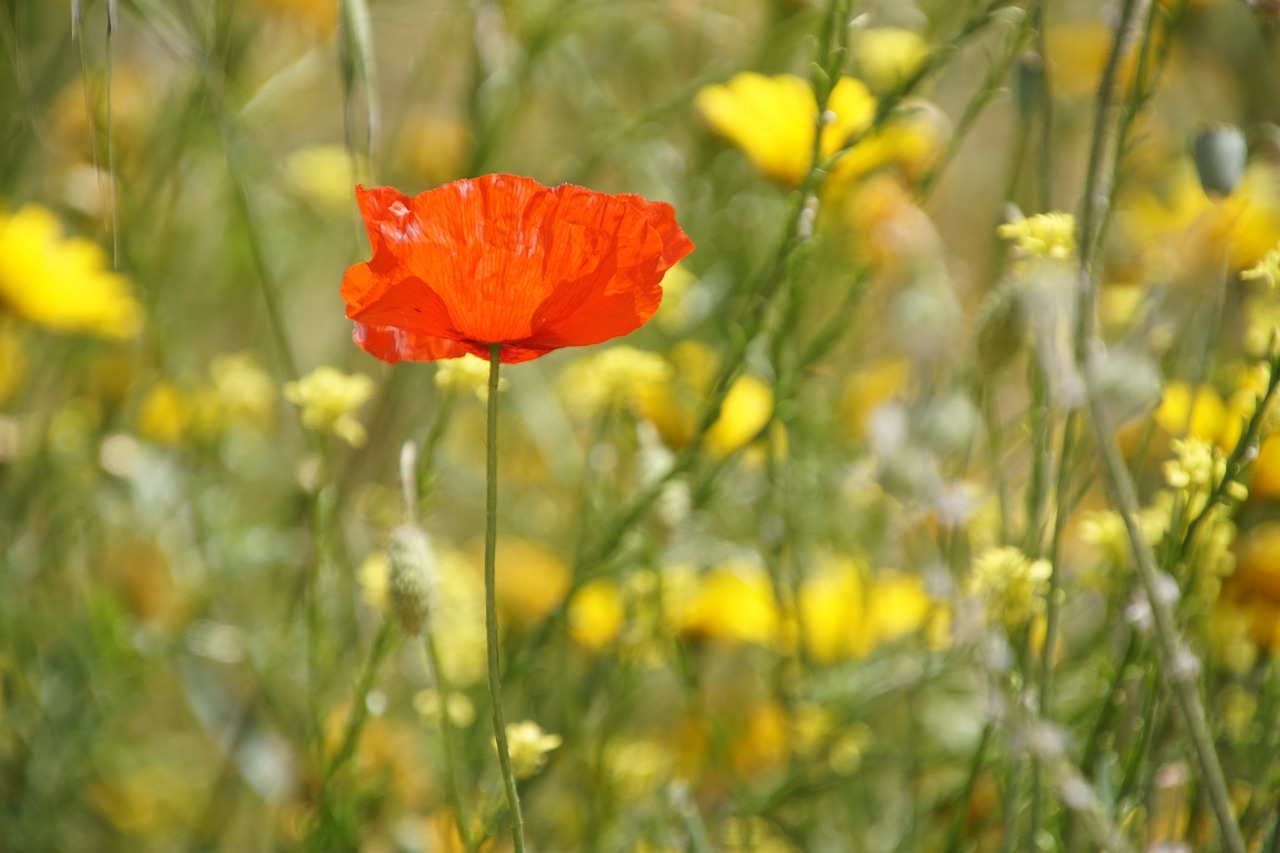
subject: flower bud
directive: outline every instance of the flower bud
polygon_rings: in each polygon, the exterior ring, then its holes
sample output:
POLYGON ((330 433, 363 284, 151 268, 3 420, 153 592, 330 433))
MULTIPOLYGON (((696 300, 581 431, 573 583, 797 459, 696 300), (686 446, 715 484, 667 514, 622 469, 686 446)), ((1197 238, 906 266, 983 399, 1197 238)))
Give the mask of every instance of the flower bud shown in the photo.
POLYGON ((1034 51, 1027 51, 1020 56, 1015 66, 1013 82, 1013 86, 1016 102, 1022 118, 1027 120, 1041 112, 1044 106, 1045 82, 1045 69, 1043 59, 1034 51))
POLYGON ((424 623, 429 614, 434 591, 435 561, 428 538, 421 529, 413 525, 403 525, 393 532, 387 550, 390 604, 405 632, 410 635, 420 635, 424 623))
POLYGON ((1193 158, 1204 191, 1211 196, 1226 196, 1232 192, 1242 177, 1247 158, 1247 147, 1245 139, 1239 128, 1229 124, 1216 124, 1199 133, 1193 143, 1193 158))

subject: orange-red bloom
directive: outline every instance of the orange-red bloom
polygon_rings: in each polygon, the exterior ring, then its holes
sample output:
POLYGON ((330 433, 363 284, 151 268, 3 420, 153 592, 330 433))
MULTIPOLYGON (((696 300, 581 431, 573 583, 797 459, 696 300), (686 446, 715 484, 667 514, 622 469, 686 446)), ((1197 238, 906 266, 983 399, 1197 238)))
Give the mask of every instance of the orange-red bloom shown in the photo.
POLYGON ((661 280, 668 269, 694 248, 675 220, 672 206, 630 194, 609 195, 566 184, 550 190, 532 179, 502 173, 453 182, 411 198, 390 187, 357 188, 357 197, 373 249, 373 260, 349 267, 341 285, 348 316, 356 322, 354 342, 384 361, 441 359, 472 353, 488 359, 490 344, 501 344, 500 358, 505 364, 529 360, 560 347, 595 344, 633 331, 655 314, 662 296, 661 280))

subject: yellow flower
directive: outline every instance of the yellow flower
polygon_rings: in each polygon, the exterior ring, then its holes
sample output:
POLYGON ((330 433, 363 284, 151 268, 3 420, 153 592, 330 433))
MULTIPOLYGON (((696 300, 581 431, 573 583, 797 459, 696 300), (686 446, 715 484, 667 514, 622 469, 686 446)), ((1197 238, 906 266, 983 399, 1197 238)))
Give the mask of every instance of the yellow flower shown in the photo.
POLYGON ((347 375, 331 367, 321 365, 301 380, 285 383, 284 397, 302 408, 302 423, 309 428, 331 431, 353 447, 361 446, 367 438, 366 430, 353 416, 355 411, 367 401, 374 391, 374 383, 369 377, 362 374, 347 375))
MULTIPOLYGON (((735 144, 767 175, 785 183, 799 183, 811 168, 818 107, 812 88, 806 81, 794 75, 766 76, 751 71, 736 74, 727 84, 704 87, 695 98, 695 105, 714 130, 735 144)), ((864 84, 851 78, 842 78, 833 89, 827 107, 829 114, 822 131, 820 154, 825 160, 842 147, 850 136, 865 129, 874 115, 875 101, 864 84)))
POLYGON ((1043 609, 1044 599, 1052 569, 1050 563, 1042 559, 1032 562, 1016 547, 1006 546, 988 549, 977 555, 973 561, 967 587, 969 593, 983 601, 1009 627, 1022 626, 1043 609))
MULTIPOLYGON (((461 357, 441 360, 437 362, 435 377, 435 385, 442 390, 457 392, 471 391, 483 402, 488 400, 488 381, 490 368, 488 361, 468 352, 461 357)), ((499 377, 498 391, 506 390, 507 385, 507 377, 499 377)))
POLYGON ((998 226, 997 231, 998 236, 1013 241, 1016 254, 1025 259, 1035 258, 1054 260, 1069 260, 1076 251, 1074 215, 1058 212, 1051 213, 1037 214, 998 226))
POLYGON ((62 236, 60 223, 52 212, 38 205, 28 204, 12 215, 0 210, 0 310, 51 330, 61 332, 80 332, 121 339, 134 337, 142 326, 142 309, 131 295, 128 279, 109 270, 104 252, 95 244, 83 238, 62 236))
POLYGON ((1265 280, 1270 287, 1275 288, 1280 282, 1280 246, 1277 246, 1265 255, 1255 266, 1240 273, 1240 278, 1247 280, 1265 280))
POLYGON ((545 766, 548 754, 564 742, 560 735, 546 734, 536 722, 526 720, 518 723, 508 724, 506 728, 508 748, 513 770, 517 778, 522 779, 529 778, 537 773, 545 766))
MULTIPOLYGON (((496 588, 495 592, 498 611, 505 624, 521 627, 531 626, 545 617, 563 601, 570 584, 570 569, 559 555, 539 543, 515 537, 498 537, 495 567, 496 588)), ((482 543, 477 543, 474 552, 482 554, 482 543)))
POLYGON ((755 438, 768 423, 773 413, 773 392, 769 385, 751 375, 743 375, 738 378, 730 388, 721 407, 719 416, 707 432, 706 446, 715 455, 726 456, 740 449, 755 438))
POLYGON ((328 144, 299 149, 289 154, 285 162, 285 173, 291 186, 302 196, 320 208, 340 213, 351 209, 355 201, 354 186, 368 174, 368 167, 363 156, 358 154, 353 157, 352 152, 342 145, 328 144))
POLYGON ((735 561, 712 569, 703 576, 693 596, 685 602, 679 617, 680 629, 687 634, 768 646, 776 643, 779 632, 779 620, 771 583, 765 571, 757 565, 743 561, 735 561))
POLYGON ((629 405, 648 389, 660 386, 670 379, 673 369, 661 355, 636 349, 626 345, 618 345, 589 354, 570 364, 561 378, 559 387, 570 408, 589 416, 611 407, 621 407, 629 405))
POLYGON ((218 355, 212 359, 209 369, 214 395, 221 413, 225 419, 245 422, 263 429, 269 427, 274 418, 276 399, 275 384, 273 380, 248 353, 218 355))
POLYGON ((924 627, 935 609, 919 578, 890 571, 872 579, 857 562, 845 557, 823 559, 816 571, 803 580, 799 595, 800 618, 805 646, 816 663, 828 664, 843 659, 865 657, 881 644, 915 632, 924 627))
POLYGON ((1189 435, 1203 439, 1216 440, 1227 425, 1227 410, 1221 398, 1213 388, 1202 384, 1196 390, 1193 401, 1190 385, 1180 382, 1170 382, 1165 387, 1161 402, 1154 415, 1157 424, 1171 436, 1189 435))
POLYGON ((840 409, 845 426, 854 437, 866 440, 870 415, 877 407, 899 395, 904 389, 910 374, 910 362, 906 359, 878 359, 857 370, 846 380, 841 398, 840 409))
POLYGON ((152 387, 143 399, 139 415, 139 431, 142 436, 152 441, 162 444, 175 445, 181 443, 186 434, 191 414, 188 404, 182 393, 172 381, 162 380, 152 387))
POLYGON ((665 331, 677 331, 685 326, 689 318, 689 314, 686 297, 697 279, 684 263, 678 263, 668 270, 662 281, 663 296, 655 319, 665 331))
POLYGON ((575 641, 590 649, 599 650, 611 644, 621 632, 625 616, 621 594, 616 584, 607 579, 598 579, 583 585, 574 595, 568 605, 567 616, 570 634, 575 641))
POLYGON ((865 81, 872 91, 882 94, 895 88, 915 73, 929 53, 929 44, 922 36, 911 30, 893 27, 877 27, 857 30, 852 37, 850 49, 856 76, 865 81))
POLYGON ((383 611, 389 606, 389 568, 386 553, 381 550, 369 554, 364 560, 357 571, 357 580, 361 590, 362 598, 367 605, 376 610, 383 611))

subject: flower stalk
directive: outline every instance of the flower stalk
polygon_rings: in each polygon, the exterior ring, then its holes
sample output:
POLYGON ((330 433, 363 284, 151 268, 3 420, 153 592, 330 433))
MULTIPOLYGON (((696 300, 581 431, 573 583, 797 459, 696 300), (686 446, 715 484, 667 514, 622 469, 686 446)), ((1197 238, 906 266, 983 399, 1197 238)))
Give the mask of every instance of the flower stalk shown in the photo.
POLYGON ((515 853, 525 853, 524 828, 515 775, 512 767, 506 735, 506 727, 500 692, 498 632, 496 603, 497 444, 497 407, 501 344, 490 344, 487 413, 487 449, 485 551, 484 567, 488 684, 491 701, 493 725, 500 767, 512 821, 512 836, 515 853))

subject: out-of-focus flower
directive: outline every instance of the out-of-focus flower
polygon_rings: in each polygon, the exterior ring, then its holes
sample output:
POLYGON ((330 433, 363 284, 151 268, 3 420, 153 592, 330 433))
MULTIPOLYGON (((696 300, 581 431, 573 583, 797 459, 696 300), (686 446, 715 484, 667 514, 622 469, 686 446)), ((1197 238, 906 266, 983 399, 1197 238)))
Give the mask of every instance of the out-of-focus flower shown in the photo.
POLYGON ((803 580, 799 595, 800 620, 803 641, 815 662, 826 664, 864 657, 880 645, 919 630, 925 626, 935 608, 918 577, 888 572, 873 577, 855 561, 841 556, 822 561, 818 569, 803 580))
MULTIPOLYGON (((812 88, 805 80, 793 75, 767 76, 752 72, 741 72, 725 84, 705 87, 696 96, 695 105, 713 129, 736 145, 768 176, 786 183, 799 183, 811 169, 818 107, 812 88)), ((851 78, 842 78, 832 90, 827 107, 829 115, 823 125, 819 155, 827 159, 843 146, 850 136, 866 129, 875 113, 875 101, 864 84, 851 78)))
MULTIPOLYGON (((498 538, 495 564, 496 602, 499 615, 505 624, 518 627, 527 627, 537 623, 561 603, 568 591, 570 583, 570 570, 561 557, 543 545, 526 539, 502 536, 498 538)), ((477 554, 483 554, 481 542, 474 548, 477 554)))
POLYGON ((1280 282, 1280 245, 1266 254, 1256 265, 1240 273, 1240 278, 1246 280, 1264 280, 1270 287, 1275 288, 1280 282))
MULTIPOLYGON (((468 352, 461 357, 441 360, 437 364, 434 382, 438 388, 457 393, 472 391, 482 402, 487 401, 488 391, 489 366, 488 361, 468 352)), ((504 391, 508 384, 506 377, 499 377, 498 391, 504 391)))
POLYGON ((777 642, 779 634, 779 619, 771 583, 763 568, 744 559, 712 568, 699 580, 696 591, 681 609, 678 618, 681 631, 688 635, 769 646, 777 642))
POLYGON ((563 739, 558 735, 545 733, 536 722, 528 720, 506 725, 506 733, 510 757, 515 776, 520 779, 529 778, 542 770, 546 763, 550 752, 562 745, 563 739))
POLYGON ((855 75, 866 83, 873 92, 882 95, 896 88, 914 74, 930 52, 929 42, 917 32, 903 28, 893 27, 874 27, 855 30, 851 39, 850 49, 855 75))
POLYGON ((142 325, 142 310, 131 294, 128 279, 109 270, 105 254, 99 246, 83 238, 62 236, 60 223, 52 212, 36 204, 28 204, 14 213, 0 212, 0 310, 53 331, 86 333, 121 339, 135 337, 142 325))
POLYGON ((1178 437, 1186 435, 1215 441, 1226 427, 1227 409, 1217 391, 1209 385, 1201 384, 1195 389, 1194 400, 1190 385, 1182 382, 1170 382, 1165 386, 1160 405, 1155 412, 1154 417, 1158 425, 1171 436, 1178 437))
POLYGON ((1052 568, 1047 560, 1031 560, 1017 547, 1006 546, 986 549, 974 558, 967 584, 968 592, 986 604, 993 615, 1001 619, 1009 629, 1026 625, 1031 618, 1042 610, 1052 568))
POLYGON ((468 127, 459 120, 443 116, 420 113, 408 116, 396 135, 392 156, 398 173, 405 173, 420 185, 435 186, 455 179, 462 174, 473 143, 473 137, 468 127))
POLYGON ((767 701, 758 705, 745 720, 730 746, 730 760, 739 774, 750 777, 777 770, 785 766, 791 747, 791 734, 786 713, 777 701, 767 701))
MULTIPOLYGON (((474 704, 466 694, 458 691, 451 691, 448 696, 447 707, 450 721, 459 728, 469 727, 474 721, 476 712, 474 704)), ((413 702, 414 710, 426 718, 438 720, 443 710, 440 692, 434 689, 423 689, 414 695, 413 702)))
POLYGON ((715 455, 726 456, 740 449, 756 438, 768 423, 773 413, 773 393, 770 386, 756 377, 744 374, 736 379, 724 399, 719 416, 709 429, 706 438, 706 447, 715 455))
POLYGON ((389 602, 389 568, 385 551, 375 551, 366 556, 357 571, 357 581, 361 589, 362 598, 367 605, 379 611, 385 610, 389 602))
POLYGON ((860 180, 832 185, 824 201, 824 209, 834 214, 821 220, 825 226, 833 230, 853 257, 870 263, 876 271, 888 273, 919 269, 922 260, 941 257, 942 241, 929 217, 918 205, 903 177, 881 171, 860 180))
POLYGON ((590 416, 610 408, 630 406, 646 391, 668 382, 672 374, 672 367, 660 354, 642 351, 626 345, 616 345, 588 355, 572 363, 562 375, 559 384, 560 391, 570 409, 590 416))
POLYGON ((875 360, 854 371, 845 382, 840 408, 844 423, 850 434, 862 440, 867 440, 870 415, 878 406, 903 392, 910 374, 910 362, 906 359, 897 358, 875 360))
POLYGON ((437 554, 436 598, 438 605, 430 626, 441 657, 441 665, 448 683, 457 688, 463 688, 483 680, 486 669, 486 651, 483 584, 474 564, 458 552, 440 550, 437 554))
MULTIPOLYGON (((1087 98, 1095 94, 1114 41, 1113 28, 1101 20, 1054 26, 1047 29, 1045 37, 1053 90, 1071 99, 1087 98)), ((1127 92, 1137 68, 1137 39, 1135 45, 1121 58, 1116 85, 1116 92, 1127 92)))
POLYGON ((826 199, 834 202, 852 184, 880 169, 893 165, 909 181, 918 180, 936 161, 950 133, 950 121, 938 107, 922 99, 907 99, 899 109, 900 113, 866 136, 844 154, 833 166, 826 190, 826 199))
POLYGON ((357 188, 357 198, 373 250, 372 260, 349 267, 341 284, 348 317, 365 329, 355 342, 381 360, 431 360, 458 355, 439 351, 440 341, 488 359, 490 346, 498 343, 503 363, 524 362, 562 347, 592 345, 636 330, 658 310, 663 274, 695 247, 677 223, 672 206, 630 194, 610 195, 567 184, 548 189, 532 179, 502 173, 456 181, 410 198, 391 187, 357 188))
POLYGON ((1236 563, 1234 572, 1224 581, 1221 599, 1222 605, 1242 615, 1248 626, 1250 636, 1257 647, 1280 652, 1280 523, 1265 521, 1235 542, 1236 563))
POLYGON ((676 760, 670 745, 657 740, 611 740, 604 749, 604 763, 620 798, 627 801, 649 801, 657 788, 671 780, 676 760))
POLYGON ((309 428, 330 431, 354 447, 362 445, 367 438, 366 429, 354 418, 354 413, 373 395, 374 381, 364 374, 345 374, 332 367, 320 366, 300 380, 286 383, 284 387, 284 397, 302 408, 302 423, 309 428))
POLYGON ((299 149, 289 154, 285 161, 285 173, 294 190, 317 207, 328 211, 340 213, 348 210, 351 202, 351 188, 369 171, 363 155, 353 153, 342 145, 324 144, 299 149))
POLYGON ((1059 212, 1053 212, 1034 215, 998 226, 997 234, 1004 239, 1013 241, 1015 253, 1021 258, 1066 261, 1073 257, 1076 249, 1075 232, 1075 219, 1073 215, 1059 212))
POLYGON ((578 589, 569 602, 567 616, 570 635, 579 644, 591 649, 599 650, 611 644, 620 634, 625 617, 622 596, 616 584, 607 578, 590 581, 578 589))
POLYGON ((656 317, 658 324, 665 330, 669 332, 677 331, 685 327, 689 319, 688 302, 686 298, 696 283, 696 277, 684 263, 678 263, 669 270, 663 281, 664 296, 656 317))
POLYGON ((274 381, 248 352, 216 355, 210 362, 209 373, 223 420, 227 422, 244 422, 264 430, 273 422, 277 397, 274 381))
POLYGON ((143 398, 139 413, 139 432, 144 438, 160 444, 173 445, 180 444, 185 438, 190 417, 189 407, 180 389, 172 381, 162 380, 154 385, 143 398))

